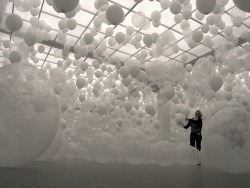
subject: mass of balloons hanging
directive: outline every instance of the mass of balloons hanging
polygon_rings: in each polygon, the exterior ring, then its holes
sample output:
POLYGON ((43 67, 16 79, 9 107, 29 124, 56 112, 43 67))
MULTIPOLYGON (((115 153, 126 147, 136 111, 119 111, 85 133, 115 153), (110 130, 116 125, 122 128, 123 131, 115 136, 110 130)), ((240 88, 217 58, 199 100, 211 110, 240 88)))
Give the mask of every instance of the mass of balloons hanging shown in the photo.
MULTIPOLYGON (((9 167, 22 165, 34 160, 39 160, 69 158, 73 159, 77 158, 102 163, 123 162, 133 165, 153 163, 163 166, 168 166, 174 163, 185 165, 194 164, 199 156, 209 164, 229 173, 243 173, 250 170, 250 73, 250 35, 248 29, 243 29, 239 35, 235 35, 234 30, 241 27, 250 10, 250 1, 242 0, 232 0, 235 6, 228 12, 233 25, 228 25, 222 18, 229 0, 195 0, 195 11, 193 11, 191 0, 170 0, 150 1, 160 4, 160 9, 153 10, 149 18, 142 10, 130 12, 131 16, 130 25, 126 25, 123 31, 116 32, 116 27, 127 18, 123 7, 106 0, 94 0, 93 4, 97 12, 89 31, 83 34, 76 45, 72 46, 68 41, 69 31, 77 29, 78 21, 75 17, 84 5, 77 0, 46 0, 42 3, 48 4, 56 13, 64 16, 58 23, 57 39, 64 47, 54 51, 56 68, 49 63, 38 69, 35 65, 39 62, 38 53, 48 53, 45 44, 50 44, 53 28, 44 20, 40 19, 41 0, 1 0, 0 5, 0 19, 1 29, 10 34, 11 40, 2 40, 3 56, 0 73, 0 166, 9 167), (160 34, 156 32, 143 34, 137 30, 145 31, 152 27, 156 30, 165 19, 162 12, 169 11, 173 16, 173 21, 180 26, 185 43, 190 48, 194 48, 201 43, 215 52, 211 55, 200 58, 193 64, 188 63, 189 53, 180 54, 180 61, 162 61, 159 57, 163 55, 167 57, 180 52, 180 44, 172 30, 167 29, 160 34), (197 108, 203 112, 204 149, 199 153, 196 149, 189 146, 189 132, 181 127, 187 117, 193 117, 197 108), (129 44, 139 50, 134 56, 124 60, 117 56, 104 55, 108 48, 118 49, 129 44), (17 13, 4 14, 8 3, 13 3, 16 10, 32 14, 27 30, 23 31, 24 21, 17 13), (211 37, 220 33, 225 38, 216 49, 211 37), (169 122, 161 122, 158 113, 160 109, 170 118, 169 122), (196 30, 191 29, 191 18, 203 24, 196 30), (159 136, 166 126, 170 132, 169 138, 159 136), (105 38, 98 38, 97 35, 105 24, 105 38), (94 59, 90 64, 84 60, 90 57, 94 59), (68 67, 75 67, 73 71, 68 67), (153 61, 147 62, 150 57, 153 61), (240 40, 245 42, 240 45, 240 40)), ((136 5, 149 0, 134 0, 136 5)))

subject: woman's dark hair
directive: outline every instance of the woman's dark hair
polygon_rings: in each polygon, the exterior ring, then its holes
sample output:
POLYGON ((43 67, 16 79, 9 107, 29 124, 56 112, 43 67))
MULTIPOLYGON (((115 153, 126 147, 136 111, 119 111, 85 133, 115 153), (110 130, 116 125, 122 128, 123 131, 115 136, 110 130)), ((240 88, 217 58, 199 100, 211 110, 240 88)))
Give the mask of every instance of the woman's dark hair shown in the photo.
POLYGON ((198 119, 201 119, 202 118, 202 114, 200 110, 198 110, 194 113, 197 114, 198 112, 199 116, 198 114, 198 119))

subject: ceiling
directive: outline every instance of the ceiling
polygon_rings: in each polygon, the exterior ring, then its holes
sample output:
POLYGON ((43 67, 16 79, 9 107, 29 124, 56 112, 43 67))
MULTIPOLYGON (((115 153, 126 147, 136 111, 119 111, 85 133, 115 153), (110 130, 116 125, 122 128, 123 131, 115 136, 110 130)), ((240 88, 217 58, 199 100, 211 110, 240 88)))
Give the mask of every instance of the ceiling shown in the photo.
MULTIPOLYGON (((150 16, 153 10, 157 10, 161 11, 161 25, 156 28, 151 24, 147 30, 140 29, 136 29, 132 37, 139 33, 143 35, 156 32, 160 35, 164 30, 171 29, 177 40, 178 45, 180 49, 178 52, 168 56, 163 55, 156 58, 148 55, 144 61, 144 62, 151 62, 155 60, 160 60, 164 62, 172 60, 183 63, 181 59, 181 54, 187 54, 188 60, 184 63, 194 63, 199 58, 205 55, 213 53, 214 49, 218 47, 224 39, 224 35, 222 30, 218 30, 218 34, 214 35, 208 32, 206 35, 210 36, 214 44, 212 48, 207 46, 202 42, 193 48, 190 48, 183 37, 182 30, 179 23, 175 23, 174 16, 169 9, 165 10, 162 9, 159 1, 153 1, 145 0, 140 3, 137 3, 133 0, 128 0, 124 1, 118 0, 108 0, 109 4, 118 4, 123 8, 125 15, 125 20, 120 24, 116 26, 110 25, 103 23, 101 29, 94 37, 99 43, 108 38, 105 34, 106 27, 114 27, 114 37, 117 32, 126 32, 126 27, 132 25, 131 20, 133 14, 139 11, 143 11, 150 21, 150 16)), ((52 67, 56 67, 56 61, 59 59, 54 56, 58 49, 62 49, 63 46, 58 39, 57 34, 59 30, 58 22, 66 17, 61 13, 57 13, 53 8, 47 4, 46 0, 41 0, 41 5, 38 7, 40 11, 38 17, 39 19, 44 21, 52 27, 50 40, 41 42, 45 47, 44 53, 36 53, 39 60, 39 62, 35 64, 39 67, 44 67, 46 63, 50 63, 52 67)), ((71 51, 72 53, 74 46, 80 43, 80 39, 85 33, 89 33, 94 26, 93 22, 98 13, 94 6, 94 0, 80 0, 81 9, 74 18, 78 23, 76 29, 67 31, 67 44, 72 46, 71 51)), ((107 57, 114 58, 119 57, 121 61, 124 61, 136 59, 143 49, 149 50, 141 41, 141 47, 135 48, 130 42, 125 45, 116 45, 113 47, 107 45, 107 50, 103 52, 102 57, 107 57)), ((21 12, 14 7, 13 3, 8 3, 6 14, 14 13, 20 15, 23 20, 23 26, 19 34, 22 35, 30 26, 30 20, 33 16, 28 12, 21 12)), ((192 7, 192 18, 188 20, 192 31, 199 29, 206 22, 206 18, 202 20, 198 20, 195 16, 196 9, 195 0, 190 0, 192 7)), ((234 26, 230 18, 230 12, 234 7, 233 1, 231 0, 225 7, 225 11, 222 14, 222 18, 226 25, 227 26, 234 26)), ((250 14, 247 14, 243 24, 239 27, 234 29, 234 34, 238 37, 243 30, 249 30, 250 26, 250 14)), ((13 39, 11 33, 6 30, 2 23, 0 30, 0 41, 9 40, 9 38, 13 44, 13 39)), ((93 55, 89 54, 89 56, 79 59, 85 61, 91 65, 94 60, 93 55)), ((3 59, 3 48, 1 45, 0 50, 0 63, 3 59)), ((68 70, 76 71, 76 68, 72 63, 68 70)), ((69 57, 73 59, 75 54, 71 53, 69 57)), ((35 49, 41 44, 37 43, 35 49)), ((169 46, 170 49, 176 43, 169 46)))

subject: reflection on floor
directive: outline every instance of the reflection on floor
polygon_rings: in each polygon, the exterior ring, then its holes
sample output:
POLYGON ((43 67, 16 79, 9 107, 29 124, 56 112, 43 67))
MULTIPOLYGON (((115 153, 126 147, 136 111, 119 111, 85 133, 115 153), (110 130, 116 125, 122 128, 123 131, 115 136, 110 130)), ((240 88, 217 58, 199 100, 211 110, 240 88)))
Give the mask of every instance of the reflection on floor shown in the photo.
POLYGON ((237 175, 233 174, 228 174, 207 166, 185 166, 173 165, 169 167, 162 167, 153 165, 135 166, 112 164, 114 165, 107 165, 88 163, 81 161, 60 160, 58 161, 34 162, 22 167, 16 168, 0 168, 0 188, 79 188, 158 188, 214 188, 237 188, 250 187, 250 174, 237 175))

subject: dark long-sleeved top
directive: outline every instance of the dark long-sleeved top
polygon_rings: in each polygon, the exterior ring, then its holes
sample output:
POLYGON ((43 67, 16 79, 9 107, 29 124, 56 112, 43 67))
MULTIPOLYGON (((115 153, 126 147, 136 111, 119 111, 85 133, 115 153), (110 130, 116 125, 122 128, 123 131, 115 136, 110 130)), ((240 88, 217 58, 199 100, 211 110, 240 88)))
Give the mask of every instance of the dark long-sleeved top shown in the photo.
POLYGON ((202 119, 194 120, 195 119, 190 119, 189 118, 188 123, 185 127, 184 125, 184 128, 187 129, 191 126, 191 132, 201 132, 203 123, 202 124, 202 119))

